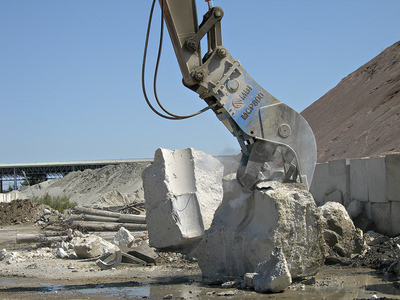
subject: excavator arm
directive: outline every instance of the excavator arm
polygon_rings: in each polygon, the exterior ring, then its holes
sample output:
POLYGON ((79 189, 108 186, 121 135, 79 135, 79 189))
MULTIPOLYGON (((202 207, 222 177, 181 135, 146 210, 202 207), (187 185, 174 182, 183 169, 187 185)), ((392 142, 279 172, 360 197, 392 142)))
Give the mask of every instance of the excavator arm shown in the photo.
POLYGON ((208 105, 213 110, 217 117, 238 140, 242 151, 242 165, 239 169, 237 176, 240 183, 251 190, 259 180, 275 180, 297 182, 303 183, 309 188, 313 176, 316 160, 316 145, 314 135, 309 125, 301 115, 285 104, 275 98, 257 83, 222 44, 221 21, 224 15, 222 8, 211 6, 209 0, 209 9, 205 14, 200 25, 198 25, 196 5, 195 0, 159 0, 163 15, 175 52, 183 78, 183 84, 197 93, 208 105), (199 42, 206 36, 208 47, 207 52, 202 56, 199 42))

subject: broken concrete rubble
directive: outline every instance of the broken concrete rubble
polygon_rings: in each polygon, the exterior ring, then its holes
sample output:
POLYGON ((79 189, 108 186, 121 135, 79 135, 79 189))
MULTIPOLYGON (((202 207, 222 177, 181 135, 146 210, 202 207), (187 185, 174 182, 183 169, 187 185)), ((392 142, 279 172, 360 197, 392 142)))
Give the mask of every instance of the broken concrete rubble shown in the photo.
POLYGON ((299 278, 315 274, 322 267, 325 256, 325 243, 322 232, 322 220, 312 196, 303 185, 295 184, 284 184, 277 182, 263 182, 258 184, 252 193, 243 193, 242 188, 236 179, 231 177, 224 181, 224 198, 222 203, 215 214, 213 224, 195 250, 196 256, 204 278, 211 282, 224 282, 230 277, 242 277, 247 273, 255 272, 260 263, 268 263, 275 248, 281 248, 289 269, 289 273, 292 278, 299 278))
POLYGON ((117 245, 122 251, 126 252, 130 251, 128 250, 133 246, 135 242, 135 238, 134 237, 128 230, 123 227, 121 227, 114 237, 113 242, 113 244, 117 245))
POLYGON ((204 234, 204 229, 209 228, 215 211, 222 200, 222 186, 223 166, 217 159, 193 148, 173 151, 161 148, 156 151, 153 164, 144 170, 142 175, 145 198, 146 212, 150 245, 158 248, 177 247, 199 240, 204 234))
POLYGON ((96 235, 90 234, 92 235, 86 235, 74 237, 70 242, 78 258, 96 258, 105 255, 106 253, 113 252, 119 250, 117 246, 111 243, 96 235))
POLYGON ((144 261, 149 264, 156 264, 158 260, 158 254, 150 247, 146 241, 142 241, 139 245, 134 247, 129 250, 128 254, 130 254, 144 261))
POLYGON ((366 246, 363 235, 363 232, 355 227, 345 208, 342 204, 335 202, 328 202, 318 208, 323 216, 324 227, 324 236, 326 243, 329 247, 329 255, 328 259, 335 259, 336 256, 350 258, 355 254, 361 254, 366 250, 366 246))
POLYGON ((257 292, 270 292, 275 293, 280 292, 286 289, 292 282, 290 271, 283 253, 281 248, 277 248, 272 251, 270 259, 266 261, 259 263, 256 269, 256 273, 245 273, 245 282, 247 287, 252 288, 257 292))

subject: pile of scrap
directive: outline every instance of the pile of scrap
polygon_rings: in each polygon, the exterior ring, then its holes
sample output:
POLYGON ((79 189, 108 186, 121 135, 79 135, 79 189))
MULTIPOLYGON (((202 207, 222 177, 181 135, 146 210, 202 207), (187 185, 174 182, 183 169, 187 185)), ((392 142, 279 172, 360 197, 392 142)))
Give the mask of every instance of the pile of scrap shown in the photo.
POLYGON ((138 231, 147 230, 146 219, 146 215, 128 214, 124 214, 105 210, 81 207, 75 207, 71 216, 68 222, 72 227, 85 229, 83 230, 88 231, 118 231, 122 227, 123 227, 131 231, 138 231))
POLYGON ((96 264, 102 269, 106 269, 115 268, 122 263, 126 263, 135 266, 140 266, 155 265, 158 260, 158 254, 148 245, 147 240, 143 239, 140 235, 135 235, 122 226, 115 234, 111 242, 94 233, 84 234, 77 230, 69 229, 63 232, 46 232, 39 234, 17 234, 16 239, 16 243, 37 243, 37 247, 41 247, 48 246, 56 249, 55 253, 58 258, 67 259, 97 259, 96 264))

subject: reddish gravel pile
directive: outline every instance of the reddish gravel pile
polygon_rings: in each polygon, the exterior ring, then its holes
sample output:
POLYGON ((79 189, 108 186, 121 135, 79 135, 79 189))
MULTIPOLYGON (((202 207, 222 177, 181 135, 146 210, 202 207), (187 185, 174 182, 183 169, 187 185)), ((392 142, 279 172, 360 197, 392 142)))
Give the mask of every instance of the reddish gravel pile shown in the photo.
POLYGON ((357 70, 341 80, 339 84, 303 111, 302 114, 309 123, 315 134, 318 150, 318 162, 324 162, 337 159, 370 157, 383 155, 389 153, 400 152, 400 136, 399 132, 400 124, 400 42, 397 42, 357 70))

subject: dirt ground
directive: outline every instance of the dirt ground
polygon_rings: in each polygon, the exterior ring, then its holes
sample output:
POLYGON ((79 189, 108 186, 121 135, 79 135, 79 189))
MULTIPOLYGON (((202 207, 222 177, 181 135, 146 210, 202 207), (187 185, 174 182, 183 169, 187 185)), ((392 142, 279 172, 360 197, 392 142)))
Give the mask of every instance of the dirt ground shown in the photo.
MULTIPOLYGON (((176 252, 159 252, 160 262, 153 266, 137 267, 131 264, 121 264, 116 269, 102 270, 97 266, 94 259, 61 259, 56 256, 57 244, 49 245, 16 243, 16 234, 37 234, 49 229, 48 225, 61 220, 68 214, 60 214, 46 206, 37 204, 29 200, 18 201, 0 205, 0 299, 20 299, 26 297, 30 299, 95 299, 110 298, 147 299, 214 299, 224 297, 231 299, 370 299, 400 299, 400 280, 385 272, 391 263, 400 256, 400 236, 395 238, 384 237, 362 256, 357 256, 350 260, 334 258, 327 259, 327 263, 316 276, 294 283, 281 294, 260 294, 250 290, 242 289, 239 281, 216 286, 208 285, 202 282, 201 271, 195 261, 187 259, 183 254, 176 252)), ((110 241, 115 233, 103 233, 95 233, 110 241)))
POLYGON ((115 269, 101 270, 95 263, 94 259, 63 259, 55 258, 55 248, 42 248, 36 249, 34 244, 16 244, 16 233, 40 233, 40 227, 30 224, 0 226, 0 249, 22 253, 21 258, 9 263, 0 260, 0 299, 20 299, 26 297, 30 299, 98 299, 105 298, 152 299, 219 299, 224 296, 233 299, 366 299, 371 299, 376 295, 376 299, 400 299, 400 287, 399 278, 394 278, 372 269, 338 265, 326 266, 314 277, 298 282, 294 282, 284 293, 274 294, 259 294, 227 283, 227 287, 206 285, 201 279, 201 272, 196 262, 187 260, 184 256, 173 252, 160 254, 163 258, 163 263, 155 266, 143 267, 137 267, 127 264, 122 264, 115 269))

